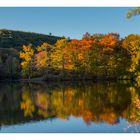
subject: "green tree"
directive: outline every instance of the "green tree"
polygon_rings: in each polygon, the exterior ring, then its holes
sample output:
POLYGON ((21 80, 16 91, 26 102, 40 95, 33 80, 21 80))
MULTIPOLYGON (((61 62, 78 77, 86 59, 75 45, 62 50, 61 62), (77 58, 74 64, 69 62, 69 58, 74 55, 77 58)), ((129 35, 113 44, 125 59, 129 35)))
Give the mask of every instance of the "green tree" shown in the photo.
POLYGON ((18 61, 16 57, 8 56, 6 60, 6 64, 7 76, 9 76, 11 79, 17 75, 18 65, 18 61))

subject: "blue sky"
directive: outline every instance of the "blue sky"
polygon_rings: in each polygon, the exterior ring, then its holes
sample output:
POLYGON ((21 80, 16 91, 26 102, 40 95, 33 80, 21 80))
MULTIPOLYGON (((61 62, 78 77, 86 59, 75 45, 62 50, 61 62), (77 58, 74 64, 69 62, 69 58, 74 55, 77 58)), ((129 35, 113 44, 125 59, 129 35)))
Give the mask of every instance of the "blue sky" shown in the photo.
POLYGON ((131 33, 138 34, 140 34, 140 16, 133 17, 132 19, 126 19, 126 15, 128 10, 132 8, 125 7, 127 8, 121 7, 123 8, 108 8, 110 7, 104 8, 99 7, 95 8, 96 7, 90 8, 66 8, 68 7, 62 8, 29 8, 10 8, 6 7, 8 8, 0 8, 0 28, 3 29, 3 28, 17 30, 28 31, 46 34, 52 33, 53 35, 70 37, 71 38, 77 38, 77 39, 81 38, 84 33, 87 32, 92 33, 90 34, 97 33, 101 33, 116 32, 120 34, 122 38, 123 37, 131 33))

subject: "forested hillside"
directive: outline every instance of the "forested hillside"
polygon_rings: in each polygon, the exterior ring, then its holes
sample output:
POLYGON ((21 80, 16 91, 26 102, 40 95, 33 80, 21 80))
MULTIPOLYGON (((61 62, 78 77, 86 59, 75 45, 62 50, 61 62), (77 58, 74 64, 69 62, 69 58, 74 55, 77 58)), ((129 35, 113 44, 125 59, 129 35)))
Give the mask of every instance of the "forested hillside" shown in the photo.
POLYGON ((57 40, 62 38, 63 37, 52 36, 50 32, 50 35, 46 35, 37 33, 30 32, 16 31, 4 29, 1 29, 0 32, 0 48, 14 48, 20 50, 21 46, 24 45, 32 44, 33 46, 37 46, 42 44, 44 42, 48 42, 46 43, 52 44, 56 43, 57 40))

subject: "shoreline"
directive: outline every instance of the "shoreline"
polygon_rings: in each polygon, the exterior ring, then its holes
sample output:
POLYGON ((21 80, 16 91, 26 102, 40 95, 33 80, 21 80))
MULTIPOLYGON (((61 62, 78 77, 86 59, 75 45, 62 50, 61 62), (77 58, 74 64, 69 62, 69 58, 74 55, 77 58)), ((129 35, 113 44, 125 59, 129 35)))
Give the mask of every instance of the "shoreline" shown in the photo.
POLYGON ((90 78, 86 79, 79 78, 69 79, 61 79, 63 78, 59 79, 52 79, 54 78, 45 79, 42 77, 37 77, 39 78, 24 79, 6 79, 0 80, 0 82, 84 82, 88 81, 95 82, 107 82, 112 81, 110 82, 125 81, 129 81, 134 82, 137 80, 130 78, 132 79, 126 78, 117 78, 119 79, 115 78, 94 78, 88 79, 90 78))

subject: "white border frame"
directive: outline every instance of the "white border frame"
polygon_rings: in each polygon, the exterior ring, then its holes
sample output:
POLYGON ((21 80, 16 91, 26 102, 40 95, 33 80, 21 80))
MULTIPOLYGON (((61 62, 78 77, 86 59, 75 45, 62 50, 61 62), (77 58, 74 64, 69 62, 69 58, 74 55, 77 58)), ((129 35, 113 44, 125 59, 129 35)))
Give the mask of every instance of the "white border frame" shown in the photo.
POLYGON ((32 6, 41 7, 47 6, 52 7, 52 6, 55 7, 67 7, 65 6, 72 7, 92 7, 90 6, 103 7, 107 6, 116 7, 120 6, 123 7, 135 7, 140 6, 140 0, 1 0, 0 2, 0 6, 8 7, 15 6, 13 7, 17 6, 21 6, 24 7, 24 6, 28 7, 32 6))
POLYGON ((45 133, 37 133, 39 134, 35 133, 28 134, 26 133, 27 134, 22 133, 22 134, 20 133, 16 133, 18 134, 0 134, 0 138, 1 136, 3 140, 23 140, 27 139, 32 140, 30 139, 37 140, 46 140, 44 139, 53 140, 59 140, 57 139, 64 140, 79 140, 77 139, 84 140, 101 140, 99 139, 104 140, 138 140, 140 138, 140 134, 129 134, 131 133, 123 134, 119 134, 121 133, 117 134, 112 133, 110 134, 106 134, 98 133, 100 134, 95 133, 97 134, 85 133, 77 133, 79 134, 73 133, 74 134, 68 133, 69 134, 65 133, 50 133, 52 134, 48 133, 44 134, 45 133))
MULTIPOLYGON (((136 7, 140 6, 140 0, 1 0, 0 3, 0 7, 136 7)), ((94 140, 92 139, 99 140, 97 139, 106 140, 134 140, 132 139, 136 140, 140 139, 140 134, 117 134, 119 133, 114 134, 110 133, 106 134, 97 133, 99 134, 91 133, 80 133, 76 134, 68 133, 69 134, 63 133, 58 134, 54 133, 35 133, 29 134, 21 133, 23 134, 17 133, 12 133, 14 134, 6 133, 2 133, 4 134, 0 134, 0 138, 2 138, 2 140, 19 140, 32 139, 37 140, 41 139, 41 140, 45 139, 54 140, 58 139, 65 140, 72 140, 76 139, 85 140, 94 140)))

